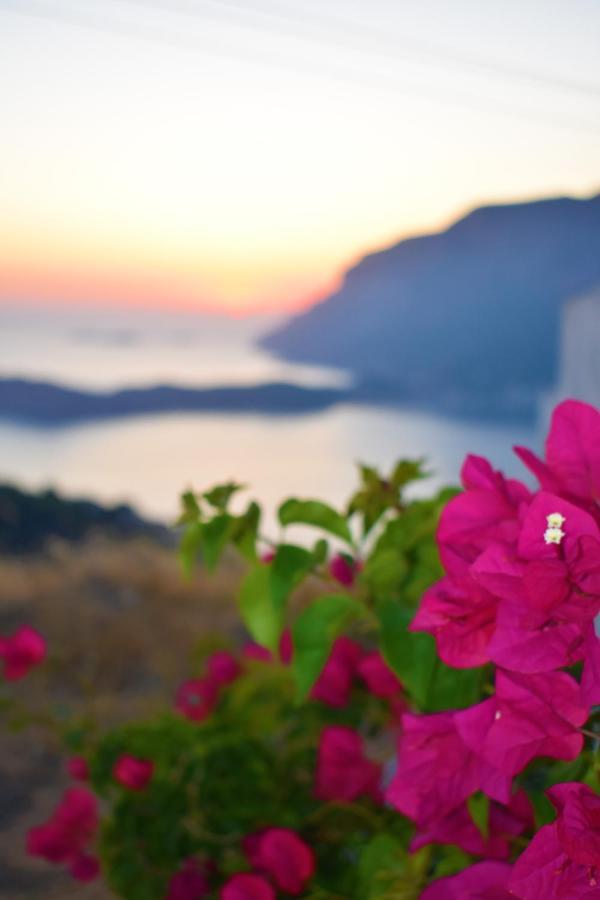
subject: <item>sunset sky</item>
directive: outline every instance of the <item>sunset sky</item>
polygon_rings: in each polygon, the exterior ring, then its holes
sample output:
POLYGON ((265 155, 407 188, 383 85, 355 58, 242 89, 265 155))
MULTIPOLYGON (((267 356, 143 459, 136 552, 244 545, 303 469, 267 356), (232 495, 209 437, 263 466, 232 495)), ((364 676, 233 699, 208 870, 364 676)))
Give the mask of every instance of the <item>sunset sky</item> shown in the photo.
POLYGON ((410 234, 438 227, 477 203, 566 193, 584 196, 600 191, 600 4, 595 0, 453 0, 87 0, 0 0, 0 304, 27 301, 208 308, 238 312, 299 306, 328 289, 356 256, 410 234))

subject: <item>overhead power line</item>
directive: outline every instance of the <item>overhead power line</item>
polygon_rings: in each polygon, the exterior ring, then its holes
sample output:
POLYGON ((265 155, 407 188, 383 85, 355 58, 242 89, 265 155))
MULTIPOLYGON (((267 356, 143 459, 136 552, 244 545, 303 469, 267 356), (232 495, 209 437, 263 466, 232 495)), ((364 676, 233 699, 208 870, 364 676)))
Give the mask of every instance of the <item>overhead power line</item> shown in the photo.
MULTIPOLYGON (((539 110, 529 110, 505 103, 447 89, 439 90, 425 85, 374 78, 371 72, 358 71, 350 67, 321 62, 318 66, 312 63, 313 72, 308 70, 305 62, 292 59, 288 52, 266 54, 236 47, 229 50, 213 44, 201 45, 192 34, 168 34, 162 26, 155 27, 146 23, 127 23, 112 18, 92 16, 80 8, 69 10, 45 0, 5 0, 2 10, 22 15, 37 17, 54 22, 111 34, 124 38, 130 38, 162 44, 205 56, 227 59, 262 66, 274 66, 305 75, 324 75, 341 83, 369 87, 383 93, 392 93, 424 99, 429 102, 467 109, 486 114, 499 114, 506 117, 525 119, 551 127, 581 131, 600 137, 600 122, 594 123, 581 119, 540 114, 539 110)), ((195 3, 156 2, 152 0, 118 0, 120 2, 161 12, 192 14, 201 18, 201 12, 195 3)), ((242 9, 234 0, 208 0, 212 7, 225 5, 242 9)))
POLYGON ((575 93, 600 100, 600 84, 572 80, 559 76, 455 51, 450 48, 421 41, 378 29, 366 24, 331 16, 294 14, 289 8, 286 12, 276 11, 247 1, 229 0, 167 0, 120 0, 124 2, 152 9, 196 15, 203 13, 201 7, 234 11, 243 17, 242 21, 248 21, 248 14, 262 17, 271 22, 311 31, 314 36, 324 39, 323 28, 330 29, 327 39, 329 43, 341 44, 340 35, 359 39, 352 49, 360 49, 396 60, 407 59, 420 62, 426 61, 439 65, 474 71, 518 82, 527 82, 551 89, 575 93))

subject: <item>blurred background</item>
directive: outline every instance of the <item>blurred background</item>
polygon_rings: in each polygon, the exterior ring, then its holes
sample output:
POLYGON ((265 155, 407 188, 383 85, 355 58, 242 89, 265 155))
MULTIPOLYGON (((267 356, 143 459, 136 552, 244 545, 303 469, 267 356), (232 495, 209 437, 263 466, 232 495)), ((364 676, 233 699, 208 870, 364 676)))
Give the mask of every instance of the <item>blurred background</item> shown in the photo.
POLYGON ((512 442, 539 443, 538 423, 555 394, 599 399, 598 294, 600 279, 600 10, 592 0, 492 4, 427 2, 251 0, 1 0, 2 141, 0 179, 0 477, 32 490, 46 486, 112 503, 126 500, 151 517, 173 518, 180 489, 232 478, 246 480, 269 505, 292 491, 340 500, 352 482, 354 460, 388 464, 400 454, 427 455, 438 480, 455 480, 466 449, 488 454, 510 471, 512 442))
MULTIPOLYGON (((356 461, 387 468, 399 457, 426 456, 433 477, 421 490, 457 480, 465 452, 481 453, 512 475, 523 473, 510 448, 519 443, 540 450, 552 404, 565 396, 600 404, 600 6, 593 0, 506 0, 502 5, 464 0, 164 0, 0 0, 0 633, 26 620, 38 623, 54 644, 73 647, 67 664, 97 685, 109 718, 166 693, 185 673, 194 635, 229 625, 223 602, 239 574, 234 561, 220 580, 182 585, 167 527, 176 517, 181 490, 241 480, 269 510, 291 493, 342 503, 354 485, 356 461)), ((27 866, 19 841, 28 822, 39 820, 48 778, 60 778, 53 756, 32 758, 16 743, 0 763, 3 897, 51 897, 48 876, 27 866)), ((67 897, 71 888, 59 883, 56 896, 67 897)))

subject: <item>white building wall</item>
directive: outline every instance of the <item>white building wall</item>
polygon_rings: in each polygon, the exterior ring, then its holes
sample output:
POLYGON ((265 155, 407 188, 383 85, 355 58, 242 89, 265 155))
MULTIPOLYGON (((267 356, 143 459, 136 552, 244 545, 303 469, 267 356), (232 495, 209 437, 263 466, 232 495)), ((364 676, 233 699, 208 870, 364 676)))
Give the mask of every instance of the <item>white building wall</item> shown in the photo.
POLYGON ((565 305, 562 316, 558 382, 556 388, 543 397, 541 404, 540 417, 542 424, 548 421, 551 410, 562 399, 570 398, 585 401, 600 408, 600 285, 596 290, 586 296, 574 298, 565 305))

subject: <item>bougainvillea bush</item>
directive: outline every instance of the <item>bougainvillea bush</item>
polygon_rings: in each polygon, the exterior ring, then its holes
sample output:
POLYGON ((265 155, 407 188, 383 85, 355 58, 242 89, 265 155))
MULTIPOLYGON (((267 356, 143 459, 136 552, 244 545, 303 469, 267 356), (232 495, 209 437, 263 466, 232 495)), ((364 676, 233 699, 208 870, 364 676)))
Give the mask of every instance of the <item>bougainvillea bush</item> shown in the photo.
MULTIPOLYGON (((277 511, 282 533, 277 541, 264 539, 257 503, 234 513, 240 486, 229 484, 183 498, 181 558, 188 572, 199 557, 209 569, 234 548, 249 564, 237 600, 245 632, 208 656, 154 720, 133 722, 103 734, 67 728, 68 769, 73 781, 49 819, 27 835, 28 852, 68 869, 76 880, 105 879, 115 895, 133 900, 219 898, 223 900, 269 900, 288 897, 422 900, 600 900, 600 804, 598 774, 600 647, 594 623, 600 612, 600 411, 578 401, 565 401, 554 412, 543 461, 523 447, 515 451, 540 484, 535 490, 505 477, 483 458, 468 456, 462 470, 463 491, 444 490, 430 499, 408 499, 406 488, 423 473, 419 462, 402 461, 387 478, 362 466, 360 487, 342 513, 317 500, 288 499, 277 511)), ((26 626, 0 643, 6 680, 24 678, 32 666, 44 663, 44 641, 26 626)))

